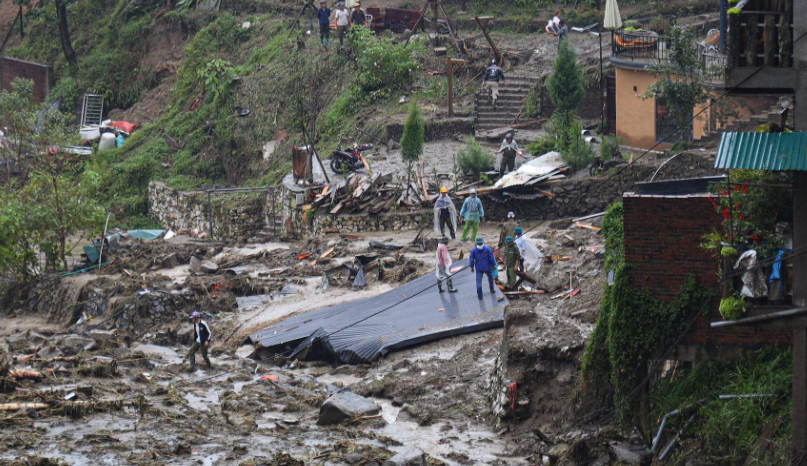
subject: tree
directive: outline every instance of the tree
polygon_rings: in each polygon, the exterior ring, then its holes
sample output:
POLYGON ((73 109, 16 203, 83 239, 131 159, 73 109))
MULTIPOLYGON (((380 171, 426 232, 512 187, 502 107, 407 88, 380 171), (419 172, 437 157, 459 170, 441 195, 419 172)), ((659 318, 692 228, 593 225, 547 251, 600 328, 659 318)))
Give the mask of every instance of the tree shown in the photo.
POLYGON ((572 114, 577 108, 585 93, 586 88, 582 69, 577 63, 577 54, 574 48, 568 40, 560 42, 558 53, 553 63, 553 70, 546 83, 550 98, 556 108, 555 112, 561 112, 567 121, 571 120, 572 114))
MULTIPOLYGON (((39 0, 35 6, 44 17, 49 18, 56 21, 59 31, 59 37, 63 53, 69 66, 74 67, 76 64, 76 51, 73 49, 67 17, 67 9, 68 5, 78 0, 39 0), (52 8, 48 12, 48 7, 52 8), (50 15, 55 12, 55 16, 50 15)), ((15 4, 31 8, 31 0, 15 0, 15 4)))
POLYGON ((418 162, 423 151, 425 136, 425 125, 422 113, 416 101, 412 100, 409 107, 409 111, 405 121, 401 145, 402 149, 401 154, 402 159, 407 165, 407 195, 408 195, 411 178, 413 164, 418 162))
POLYGON ((84 162, 79 156, 65 149, 77 139, 76 131, 69 126, 70 115, 66 115, 49 105, 37 105, 33 103, 32 82, 17 80, 12 84, 12 91, 0 91, 0 125, 6 127, 8 140, 17 143, 0 147, 4 159, 15 158, 20 173, 5 180, 5 185, 0 193, 0 267, 21 279, 37 276, 45 268, 68 268, 67 257, 72 252, 68 240, 83 231, 99 224, 102 213, 97 201, 100 178, 97 174, 83 170, 84 162), (17 112, 9 111, 8 105, 15 102, 21 104, 17 112), (30 126, 19 122, 33 122, 30 126))
MULTIPOLYGON (((701 76, 705 68, 698 57, 693 34, 685 29, 676 26, 671 29, 669 63, 647 67, 648 72, 658 80, 649 87, 642 96, 643 99, 662 99, 666 101, 670 114, 678 129, 677 134, 680 139, 684 134, 683 129, 689 129, 693 116, 693 111, 696 106, 707 102, 710 94, 703 84, 701 76)), ((666 139, 674 135, 666 134, 662 136, 666 139)), ((691 138, 688 130, 686 139, 691 138)))

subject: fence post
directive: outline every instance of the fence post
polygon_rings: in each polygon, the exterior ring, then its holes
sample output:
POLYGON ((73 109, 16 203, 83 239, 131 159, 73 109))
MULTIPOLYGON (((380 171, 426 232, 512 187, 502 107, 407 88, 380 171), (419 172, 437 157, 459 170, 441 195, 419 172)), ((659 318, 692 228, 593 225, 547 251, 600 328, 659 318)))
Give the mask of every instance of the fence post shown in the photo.
POLYGON ((208 216, 209 230, 210 240, 214 239, 213 234, 213 220, 212 207, 211 194, 212 190, 208 190, 207 192, 208 196, 208 216))

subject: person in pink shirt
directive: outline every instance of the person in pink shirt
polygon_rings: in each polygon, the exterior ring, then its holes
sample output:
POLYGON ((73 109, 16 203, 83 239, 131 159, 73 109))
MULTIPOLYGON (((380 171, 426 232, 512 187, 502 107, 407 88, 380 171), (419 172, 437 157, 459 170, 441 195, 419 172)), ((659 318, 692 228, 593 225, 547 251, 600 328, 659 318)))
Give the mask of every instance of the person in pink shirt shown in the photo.
POLYGON ((451 278, 449 274, 452 261, 447 246, 449 241, 447 237, 443 237, 439 240, 436 255, 436 275, 438 282, 438 289, 440 293, 444 292, 442 284, 443 280, 447 282, 448 290, 450 292, 457 292, 458 290, 453 287, 451 278))

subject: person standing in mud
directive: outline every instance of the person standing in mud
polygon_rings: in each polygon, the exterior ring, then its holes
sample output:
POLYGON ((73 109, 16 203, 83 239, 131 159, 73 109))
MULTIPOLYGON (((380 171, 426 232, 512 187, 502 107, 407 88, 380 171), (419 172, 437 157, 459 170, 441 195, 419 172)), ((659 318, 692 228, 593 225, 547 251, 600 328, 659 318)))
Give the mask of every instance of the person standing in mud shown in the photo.
POLYGON ((324 45, 329 44, 330 20, 331 11, 326 4, 326 0, 320 0, 320 9, 317 10, 317 15, 319 23, 320 29, 320 43, 324 45))
POLYGON ((499 166, 500 174, 501 177, 513 170, 515 170, 516 156, 523 156, 523 153, 519 149, 517 142, 513 138, 512 133, 507 133, 505 138, 502 142, 500 149, 494 153, 497 155, 502 155, 499 166))
POLYGON ((522 258, 518 247, 511 236, 507 236, 505 240, 505 251, 504 251, 508 288, 512 290, 515 285, 517 279, 516 274, 516 269, 521 270, 523 267, 521 262, 522 258))
POLYGON ((469 263, 471 271, 476 273, 476 288, 479 301, 483 299, 482 286, 483 275, 487 275, 489 285, 490 293, 495 295, 495 288, 493 276, 493 272, 497 265, 495 258, 491 249, 486 245, 484 245, 484 241, 482 237, 477 237, 475 241, 476 245, 472 250, 469 257, 469 263))
POLYGON ((190 318, 194 326, 194 333, 193 335, 194 341, 189 351, 188 356, 191 371, 195 370, 196 358, 195 359, 196 352, 201 350, 201 353, 208 369, 212 369, 212 365, 208 357, 208 351, 211 334, 210 328, 208 324, 201 320, 201 316, 198 311, 194 311, 191 315, 190 318))
POLYGON ((450 268, 452 261, 447 246, 449 241, 447 237, 443 236, 439 241, 436 253, 436 273, 438 289, 440 293, 444 292, 442 284, 443 280, 447 282, 448 291, 452 293, 459 291, 453 287, 453 286, 450 274, 450 268))
POLYGON ((480 222, 484 220, 485 215, 481 201, 477 196, 477 192, 475 188, 471 188, 469 197, 465 199, 461 209, 460 214, 462 216, 464 224, 463 232, 461 240, 464 242, 467 241, 469 229, 472 230, 471 238, 476 237, 480 222))
POLYGON ((446 186, 441 186, 439 190, 440 194, 436 201, 434 208, 434 229, 436 233, 440 233, 443 238, 447 236, 445 232, 447 226, 451 239, 456 239, 457 219, 457 213, 453 202, 449 196, 446 186))
POLYGON ((500 250, 505 246, 505 240, 507 236, 512 236, 517 225, 515 221, 515 216, 514 212, 508 212, 506 222, 503 223, 501 227, 499 239, 496 247, 500 250))

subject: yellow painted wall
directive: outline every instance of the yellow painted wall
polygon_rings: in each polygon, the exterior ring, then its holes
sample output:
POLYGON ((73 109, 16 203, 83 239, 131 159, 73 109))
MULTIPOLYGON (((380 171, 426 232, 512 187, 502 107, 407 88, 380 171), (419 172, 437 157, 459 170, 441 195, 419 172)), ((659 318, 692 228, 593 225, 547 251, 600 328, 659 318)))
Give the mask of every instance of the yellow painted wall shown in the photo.
POLYGON ((653 99, 642 100, 639 96, 645 92, 649 86, 655 82, 655 78, 642 70, 616 68, 616 123, 617 135, 623 138, 626 145, 641 148, 651 148, 655 143, 655 103, 653 99))

